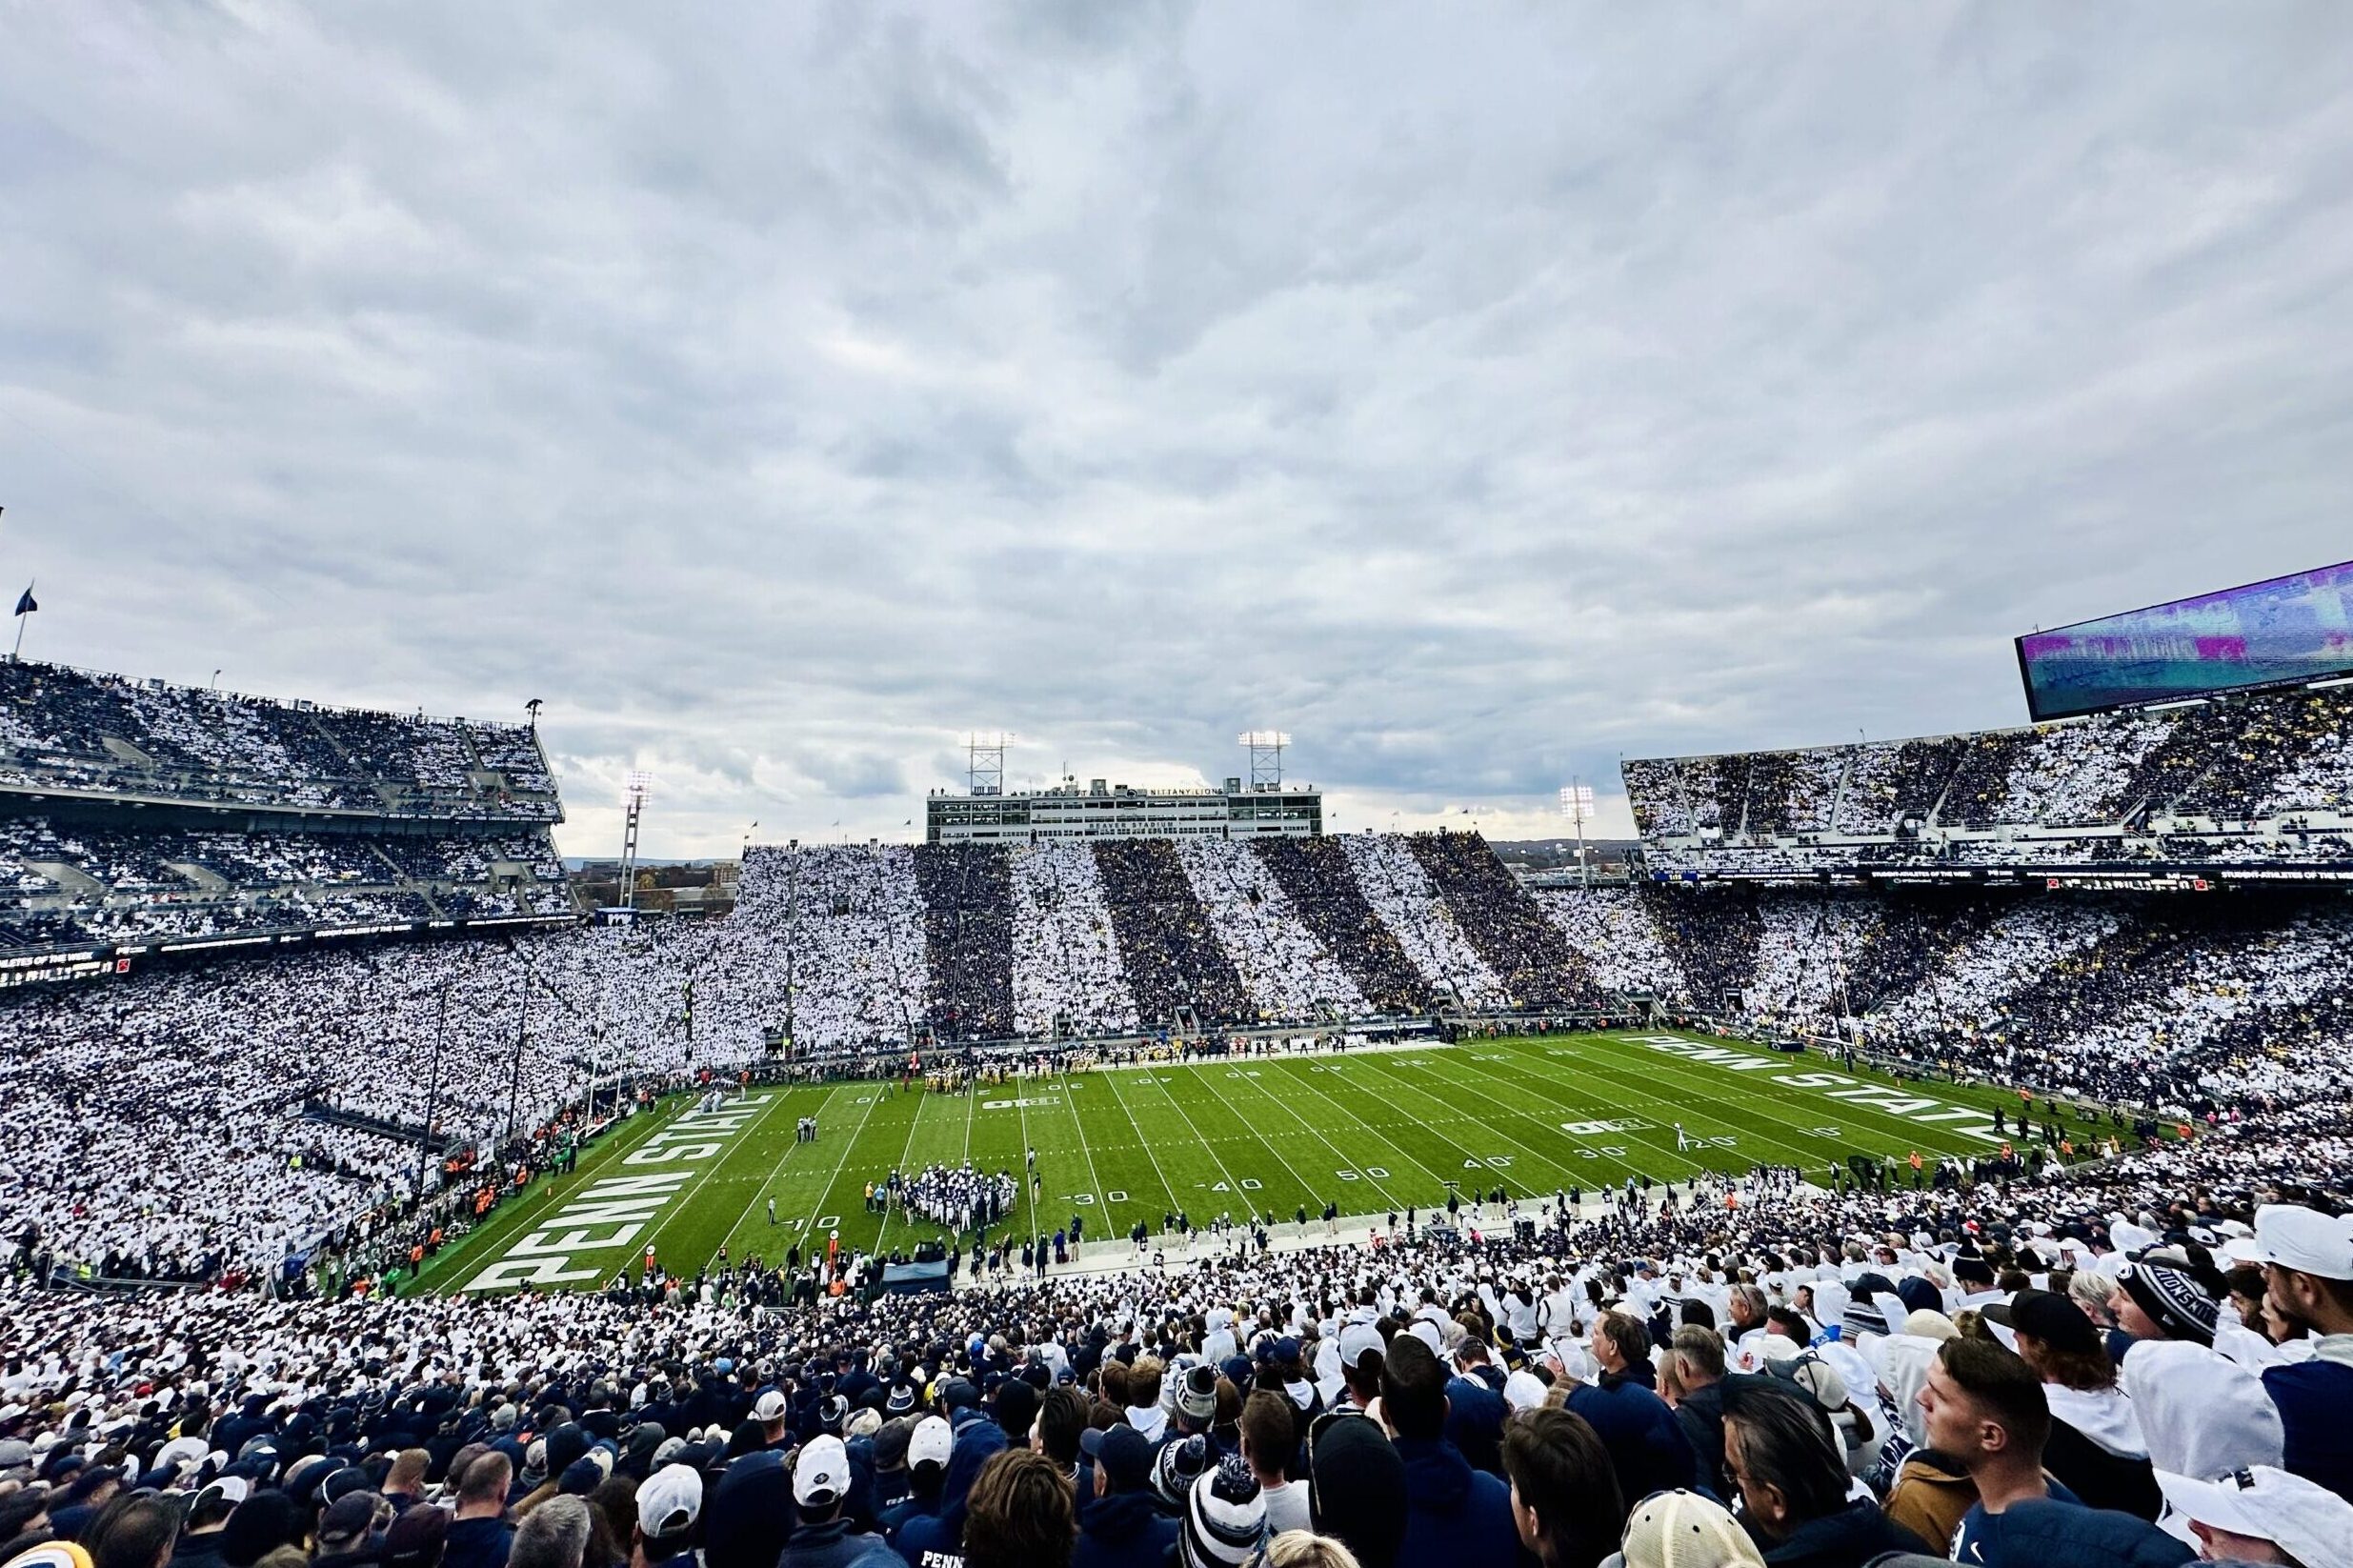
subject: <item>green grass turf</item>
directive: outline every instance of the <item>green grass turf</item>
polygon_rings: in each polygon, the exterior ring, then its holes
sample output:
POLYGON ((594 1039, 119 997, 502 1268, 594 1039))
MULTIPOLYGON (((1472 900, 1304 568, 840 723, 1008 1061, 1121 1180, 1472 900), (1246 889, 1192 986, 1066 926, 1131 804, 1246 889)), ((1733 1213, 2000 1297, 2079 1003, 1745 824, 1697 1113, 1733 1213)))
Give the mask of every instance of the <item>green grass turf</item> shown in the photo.
MULTIPOLYGON (((1025 1189, 1012 1226, 1050 1233, 1082 1214, 1093 1240, 1183 1209, 1197 1226, 1221 1213, 1317 1214, 1328 1199, 1348 1216, 1442 1206, 1448 1181, 1527 1196, 1619 1184, 1631 1176, 1681 1182, 1702 1167, 1740 1173, 1760 1162, 1799 1165, 1817 1182, 1849 1156, 1976 1155, 1994 1147, 1961 1131, 1987 1127, 1992 1107, 2016 1108, 2016 1094, 1997 1088, 1928 1084, 1921 1096, 1989 1113, 1964 1122, 1926 1123, 1767 1079, 1780 1074, 1841 1071, 1820 1055, 1782 1058, 1772 1074, 1744 1073, 1658 1052, 1628 1034, 1478 1040, 1410 1051, 1163 1064, 1005 1083, 951 1096, 868 1082, 766 1089, 768 1102, 690 1177, 630 1247, 576 1254, 608 1278, 652 1241, 666 1266, 690 1272, 727 1246, 731 1259, 780 1260, 791 1241, 838 1228, 845 1248, 907 1247, 941 1232, 930 1222, 866 1213, 864 1183, 941 1161, 1022 1174, 1024 1149, 1036 1148, 1046 1194, 1033 1214, 1025 1189), (819 1118, 819 1140, 795 1142, 794 1125, 805 1114, 819 1118), (1563 1123, 1637 1121, 1624 1131, 1567 1132, 1563 1123), (1676 1122, 1706 1147, 1678 1152, 1676 1122)), ((543 1181, 430 1263, 417 1290, 457 1290, 596 1181, 634 1173, 625 1157, 693 1107, 683 1095, 631 1121, 585 1153, 574 1175, 543 1181)), ((1861 1069, 1849 1076, 1878 1086, 1894 1080, 1861 1069)))

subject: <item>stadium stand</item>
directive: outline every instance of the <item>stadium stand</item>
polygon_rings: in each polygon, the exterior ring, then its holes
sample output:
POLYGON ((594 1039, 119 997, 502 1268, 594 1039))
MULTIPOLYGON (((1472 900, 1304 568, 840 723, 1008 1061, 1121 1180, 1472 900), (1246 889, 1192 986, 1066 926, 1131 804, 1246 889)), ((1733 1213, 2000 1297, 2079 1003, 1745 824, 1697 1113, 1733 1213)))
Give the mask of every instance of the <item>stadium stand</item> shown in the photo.
POLYGON ((2353 685, 2213 697, 2182 707, 2097 714, 2021 729, 1764 754, 1626 761, 1623 772, 1649 869, 1656 875, 1786 877, 1809 874, 1946 868, 2353 868, 2353 685))
POLYGON ((487 834, 420 834, 412 828, 395 832, 221 831, 215 827, 123 827, 109 821, 37 815, 0 817, 0 945, 19 951, 62 945, 111 945, 258 931, 309 929, 374 921, 568 915, 573 907, 564 874, 545 834, 510 829, 487 834))
POLYGON ((1376 1015, 1395 1015, 1428 1013, 1435 999, 1430 977, 1416 968, 1398 936, 1377 914, 1351 871, 1345 844, 1334 839, 1261 838, 1252 845, 1325 951, 1347 971, 1349 979, 1376 1015))
POLYGON ((1234 962, 1224 950, 1170 842, 1155 839, 1098 841, 1092 846, 1107 906, 1140 1019, 1148 1026, 1169 1027, 1189 1016, 1199 1025, 1231 1024, 1251 1017, 1252 1011, 1234 962))
POLYGON ((1503 1006, 1503 988, 1477 948, 1472 944, 1406 840, 1391 835, 1356 834, 1342 839, 1342 849, 1361 893, 1432 990, 1470 1011, 1485 1011, 1503 1006))
POLYGON ((915 849, 917 888, 924 913, 928 976, 926 1018, 936 1039, 1003 1039, 1014 1033, 1014 964, 1012 883, 1008 856, 989 846, 923 844, 915 849))
POLYGON ((545 827, 561 816, 554 787, 531 728, 294 704, 12 661, 0 668, 0 958, 72 949, 145 951, 166 944, 370 925, 569 916, 573 899, 545 827))
POLYGON ((820 1560, 986 1560, 992 1540, 1028 1531, 1060 1562, 1075 1541, 1148 1539, 1154 1559, 1198 1565, 1262 1561, 1280 1527, 1312 1532, 1351 1561, 1400 1568, 1518 1568, 1523 1551, 1509 1498, 1521 1498, 1543 1562, 1594 1562, 1619 1547, 1632 1568, 1692 1560, 1866 1563, 1893 1545, 1929 1554, 1980 1538, 2069 1541, 2051 1562, 2185 1562, 2190 1520, 2222 1524, 2280 1560, 2336 1563, 2353 1536, 2353 1483, 2336 1437, 2353 1240, 2330 1216, 2353 1156, 2341 1100, 2122 1159, 2075 1186, 1949 1180, 1913 1191, 1789 1189, 1766 1172, 1574 1215, 1562 1196, 1510 1204, 1491 1229, 1399 1233, 1384 1246, 1261 1251, 1243 1235, 1180 1268, 995 1277, 953 1296, 827 1295, 828 1276, 868 1277, 877 1259, 729 1264, 693 1277, 648 1267, 599 1294, 402 1299, 305 1274, 267 1303, 249 1290, 132 1300, 8 1285, 0 1463, 0 1554, 70 1538, 106 1568, 125 1529, 149 1552, 275 1567, 356 1543, 405 1565, 419 1539, 501 1560, 515 1518, 514 1561, 617 1568, 622 1538, 718 1568, 820 1560), (1663 1509, 1687 1538, 1672 1557, 1658 1549, 1663 1509))
POLYGON ((516 935, 509 944, 377 947, 171 968, 10 998, 0 1085, 31 1124, 65 1129, 0 1184, 0 1231, 35 1216, 79 1256, 149 1234, 168 1237, 177 1267, 208 1254, 250 1262, 383 1200, 364 1160, 305 1161, 282 1203, 252 1196, 309 1146, 319 1104, 415 1131, 428 1109, 417 1069, 438 1036, 440 987, 452 996, 435 1128, 470 1144, 504 1136, 512 1092, 522 1126, 540 1126, 595 1076, 759 1062, 773 1028, 809 1063, 885 1055, 991 1011, 1026 1037, 1135 1035, 1205 991, 1137 988, 1130 935, 1143 929, 1164 966, 1222 964, 1230 988, 1222 1027, 1294 1007, 1365 1018, 1380 1012, 1301 911, 1350 908, 1340 948, 1466 1013, 1503 1005, 1504 993, 1465 932, 1518 932, 1531 910, 1544 922, 1553 973, 1596 997, 1651 997, 1676 1013, 1860 1046, 1922 1072, 1964 1074, 2182 1111, 2344 1091, 2353 915, 2337 896, 2293 892, 2180 897, 1936 888, 1819 890, 1725 884, 1525 892, 1504 875, 1467 874, 1480 841, 1361 836, 1304 845, 1157 847, 1158 897, 1127 897, 1123 916, 1103 888, 1143 856, 1082 846, 754 849, 747 857, 736 913, 722 919, 516 935), (216 1136, 162 1113, 190 1083, 209 1084, 200 1109, 238 1131, 227 1163, 216 1136), (130 1192, 109 1178, 135 1148, 161 1185, 130 1192), (1295 902, 1270 867, 1312 867, 1314 897, 1295 902), (201 1216, 243 1214, 245 1200, 280 1215, 278 1229, 201 1216), (1272 992, 1268 977, 1277 955, 1296 971, 1272 992))
POLYGON ((754 847, 745 854, 736 909, 729 920, 753 928, 745 936, 782 970, 792 1003, 781 1018, 795 1039, 821 1048, 857 1048, 915 1037, 924 1011, 930 962, 926 955, 925 915, 912 848, 827 846, 777 849, 754 847))
POLYGON ((1524 1011, 1600 1007, 1604 1000, 1582 963, 1513 876, 1478 835, 1423 834, 1409 839, 1410 847, 1467 937, 1502 985, 1507 1005, 1524 1011))
POLYGON ((1176 841, 1172 845, 1179 865, 1238 975, 1251 1004, 1251 1022, 1265 1023, 1364 1018, 1374 1011, 1345 967, 1339 964, 1299 915, 1251 842, 1201 838, 1176 841))
POLYGON ((540 823, 561 820, 555 788, 530 727, 324 708, 97 673, 26 660, 0 665, 0 786, 61 796, 98 796, 444 819, 477 818, 540 823))
POLYGON ((1040 843, 1013 857, 1016 908, 1014 935, 1016 1032, 1028 1037, 1125 1035, 1141 1027, 1095 855, 1086 843, 1040 843))
MULTIPOLYGON (((1841 833, 1848 866, 2006 854, 2014 865, 2152 862, 2262 845, 2269 866, 2341 854, 2343 714, 2309 694, 1983 735, 1631 765, 1654 868, 1738 864, 1800 878, 1529 890, 1475 836, 750 850, 730 916, 144 960, 117 978, 11 990, 0 1003, 0 1094, 12 1115, 0 1177, 0 1552, 73 1538, 101 1568, 130 1568, 115 1540, 160 1505, 146 1543, 197 1568, 221 1519, 223 1568, 300 1568, 297 1535, 412 1568, 406 1541, 429 1526, 498 1544, 502 1511, 524 1518, 539 1568, 621 1568, 642 1499, 691 1518, 643 1559, 758 1568, 858 1543, 943 1563, 1051 1517, 1049 1541, 1150 1526, 1183 1563, 1257 1561, 1281 1515, 1382 1568, 1519 1568, 1512 1495, 1536 1493, 1538 1561, 1644 1560, 1659 1484, 1741 1560, 1837 1560, 1968 1537, 1976 1452, 1923 1457, 1950 1434, 1916 1397, 1930 1371, 2039 1390, 2055 1433, 2038 1460, 2081 1494, 2138 1508, 2060 1522, 2163 1561, 2155 1499, 2243 1469, 2301 1499, 2277 1530, 2318 1562, 2353 1536, 2353 1481, 2327 1419, 2353 1321, 2327 1289, 2270 1287, 2258 1256, 2353 1285, 2353 905, 2318 887, 2166 895, 2041 886, 1823 884, 1818 852, 1841 833), (634 1268, 594 1294, 404 1298, 392 1279, 617 1114, 710 1069, 870 1075, 915 1042, 1094 1037, 1421 1013, 1575 1015, 1636 997, 1691 1022, 1855 1047, 1913 1073, 1972 1075, 2205 1124, 2062 1178, 2003 1156, 1820 1191, 1774 1167, 1647 1194, 1521 1194, 1471 1207, 1468 1224, 1342 1239, 1236 1226, 1161 1267, 1047 1270, 1048 1249, 1001 1233, 972 1254, 969 1288, 925 1298, 874 1293, 886 1259, 849 1254, 634 1268), (1084 1427, 1103 1431, 1106 1497, 1061 1497, 1084 1427), (2034 1325, 2106 1355, 2053 1359, 2034 1325), (204 1292, 122 1294, 136 1280, 206 1282, 204 1292)), ((555 913, 569 904, 532 777, 536 742, 456 722, 338 714, 66 673, 12 690, 13 785, 0 785, 0 915, 20 950, 59 935, 122 948, 177 934, 555 913)), ((915 1177, 914 1202, 950 1216, 1016 1181, 939 1164, 915 1177)))

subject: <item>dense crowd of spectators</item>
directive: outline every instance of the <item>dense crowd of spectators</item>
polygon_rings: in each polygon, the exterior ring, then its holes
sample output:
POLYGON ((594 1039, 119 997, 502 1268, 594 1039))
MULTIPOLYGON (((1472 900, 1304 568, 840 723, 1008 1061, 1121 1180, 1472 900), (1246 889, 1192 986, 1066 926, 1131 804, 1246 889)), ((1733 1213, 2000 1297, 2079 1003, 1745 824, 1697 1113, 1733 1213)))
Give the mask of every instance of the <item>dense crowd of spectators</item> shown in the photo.
MULTIPOLYGON (((779 849, 754 847, 744 857, 735 911, 723 924, 750 929, 743 934, 764 962, 781 967, 788 1006, 771 1018, 789 1027, 794 1039, 821 1049, 913 1039, 926 1014, 928 975, 924 906, 919 894, 914 850, 907 847, 818 846, 779 849)), ((724 987, 744 959, 720 964, 714 980, 724 987)))
POLYGON ((131 828, 104 822, 30 814, 0 819, 0 949, 131 941, 399 919, 569 913, 573 904, 562 867, 544 830, 462 833, 251 831, 131 828))
POLYGON ((1380 918, 1352 873, 1345 843, 1336 838, 1261 837, 1252 846, 1321 947, 1341 967, 1374 1013, 1399 1015, 1428 1013, 1433 1002, 1433 981, 1409 957, 1398 935, 1380 918))
POLYGON ((1855 862, 1856 840, 1897 839, 1900 858, 2008 864, 2106 858, 2183 860, 2215 864, 2347 858, 2341 820, 2353 810, 2353 694, 2338 687, 2215 698, 2191 707, 2090 715, 2024 729, 1757 754, 1626 761, 1622 770, 1639 830, 1654 846, 1655 870, 1705 869, 1732 851, 1741 870, 1805 870, 1855 862))
POLYGON ((2353 972, 2353 915, 2336 897, 2301 894, 2162 896, 1922 889, 1893 893, 1815 893, 1733 885, 1683 889, 1546 890, 1536 895, 1548 915, 1612 990, 1654 995, 1694 1010, 1802 1035, 1857 1040, 1867 1050, 1948 1070, 2147 1103, 2283 1093, 2301 1072, 2337 1085, 2353 1075, 2343 975, 2353 972))
POLYGON ((1215 927, 1219 945, 1229 955, 1257 1019, 1269 1022, 1365 1017, 1374 1010, 1344 964, 1337 962, 1250 842, 1201 838, 1176 841, 1171 846, 1195 895, 1215 927))
POLYGON ((1553 1200, 1524 1228, 1435 1227, 1375 1251, 1312 1239, 1296 1252, 1212 1249, 1179 1266, 1019 1276, 928 1297, 809 1291, 822 1256, 619 1282, 605 1294, 269 1299, 254 1291, 126 1299, 0 1286, 0 1558, 47 1545, 49 1565, 384 1568, 1068 1568, 1072 1564, 1475 1568, 1874 1563, 1890 1551, 1996 1568, 2145 1568, 2197 1558, 2318 1566, 2353 1560, 2353 1457, 2341 1414, 2353 1386, 2353 1138, 2343 1101, 2240 1123, 2060 1182, 1985 1181, 1820 1193, 1768 1170, 1583 1216, 1553 1200))
POLYGON ((915 849, 917 890, 922 901, 927 965, 926 1018, 936 1039, 1004 1039, 1014 1035, 1014 906, 1010 860, 1003 853, 986 846, 926 844, 915 849))
POLYGON ((1363 897, 1394 936, 1408 958, 1441 998, 1476 1012, 1504 1006, 1505 990, 1438 891, 1408 843, 1397 835, 1353 834, 1338 841, 1363 897))
POLYGON ((1172 844, 1156 838, 1097 841, 1093 848, 1113 929, 1141 1020, 1163 1028, 1189 1018, 1199 1024, 1248 1017, 1251 1009, 1233 957, 1226 952, 1211 917, 1196 895, 1172 844))
MULTIPOLYGON (((137 1260, 146 1274, 208 1276, 228 1265, 260 1266, 383 1202, 390 1176, 405 1192, 416 1168, 416 1136, 427 1125, 456 1144, 491 1144, 515 1124, 533 1128, 624 1067, 653 1072, 683 1067, 690 1053, 677 977, 695 955, 662 949, 639 933, 579 929, 508 943, 426 943, 315 952, 154 970, 120 980, 11 995, 0 1018, 0 1092, 18 1129, 0 1166, 0 1236, 36 1224, 60 1257, 95 1262, 110 1251, 137 1260), (367 1116, 399 1134, 350 1133, 339 1160, 321 1161, 316 1105, 367 1116)), ((700 1050, 699 1061, 758 1059, 757 1031, 722 1032, 700 1050)))
POLYGON ((531 727, 319 707, 10 660, 0 672, 0 782, 17 787, 272 806, 353 809, 374 814, 552 821, 559 817, 554 787, 531 727))
POLYGON ((1574 1014, 1580 998, 1643 994, 1675 1009, 1840 1041, 1928 1072, 1972 1074, 2067 1095, 2170 1108, 2291 1099, 2353 1079, 2343 973, 2353 972, 2353 920, 2331 900, 2296 895, 2209 899, 1917 891, 1895 896, 1730 887, 1526 891, 1501 872, 1478 872, 1478 840, 1359 835, 1310 845, 1058 845, 1018 849, 789 848, 752 853, 732 916, 617 929, 561 929, 492 944, 398 945, 165 968, 73 989, 15 993, 0 1012, 0 1088, 28 1125, 59 1129, 0 1170, 0 1229, 37 1221, 68 1256, 154 1255, 159 1271, 224 1258, 251 1264, 379 1203, 423 1128, 473 1148, 533 1126, 616 1073, 766 1066, 773 1036, 790 1037, 797 1070, 829 1074, 975 1037, 1002 1019, 1030 1038, 1156 1037, 1191 1006, 1201 1031, 1381 1012, 1358 974, 1478 1013, 1546 997, 1574 1014), (375 1159, 306 1160, 317 1104, 380 1119, 388 1148, 375 1159))
POLYGON ((1468 938, 1502 985, 1510 1006, 1523 1010, 1599 1008, 1607 1001, 1589 970, 1482 839, 1475 834, 1413 834, 1406 841, 1468 938))
POLYGON ((1011 856, 1016 907, 1014 924, 1014 984, 1017 1033, 1032 1038, 1130 1035, 1140 1027, 1136 996, 1125 981, 1120 950, 1096 861, 1089 844, 1043 842, 1011 856))

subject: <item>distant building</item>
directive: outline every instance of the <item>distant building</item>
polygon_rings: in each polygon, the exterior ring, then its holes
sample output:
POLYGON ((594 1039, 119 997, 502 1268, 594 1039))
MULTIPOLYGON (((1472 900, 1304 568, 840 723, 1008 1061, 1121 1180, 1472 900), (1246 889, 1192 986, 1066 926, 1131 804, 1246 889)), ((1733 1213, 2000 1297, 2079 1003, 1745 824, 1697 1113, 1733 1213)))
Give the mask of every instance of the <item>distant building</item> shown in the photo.
POLYGON ((1228 777, 1221 790, 1139 789, 1094 778, 1083 789, 1071 777, 1048 790, 1001 794, 935 792, 926 799, 927 842, 1029 844, 1061 839, 1321 836, 1323 798, 1314 787, 1284 786, 1246 789, 1238 777, 1228 777))

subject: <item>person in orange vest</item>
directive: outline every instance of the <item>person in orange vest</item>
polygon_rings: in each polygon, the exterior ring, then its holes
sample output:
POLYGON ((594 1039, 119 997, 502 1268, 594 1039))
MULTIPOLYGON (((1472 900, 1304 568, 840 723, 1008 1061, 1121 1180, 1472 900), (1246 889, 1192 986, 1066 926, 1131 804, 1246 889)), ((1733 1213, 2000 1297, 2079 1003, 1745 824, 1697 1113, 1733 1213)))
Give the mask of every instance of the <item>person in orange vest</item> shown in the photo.
POLYGON ((830 1232, 827 1246, 827 1258, 829 1269, 837 1265, 839 1251, 838 1231, 830 1232))
POLYGON ((412 1243, 409 1253, 412 1278, 421 1276, 421 1267, 425 1253, 422 1243, 412 1243))
POLYGON ((2070 1138, 2062 1138, 2060 1146, 2062 1156, 2071 1158, 2075 1152, 2075 1147, 2070 1138))

